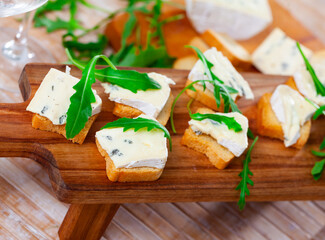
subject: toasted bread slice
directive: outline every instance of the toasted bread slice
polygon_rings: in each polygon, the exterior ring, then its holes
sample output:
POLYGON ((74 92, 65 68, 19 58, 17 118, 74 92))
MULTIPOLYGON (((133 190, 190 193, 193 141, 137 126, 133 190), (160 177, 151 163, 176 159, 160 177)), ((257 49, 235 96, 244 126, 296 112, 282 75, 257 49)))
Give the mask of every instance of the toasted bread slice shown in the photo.
MULTIPOLYGON (((188 45, 196 47, 202 52, 204 52, 210 48, 210 47, 201 37, 197 36, 193 38, 192 38, 189 43, 188 45)), ((196 54, 196 53, 193 49, 193 54, 197 55, 196 54)))
POLYGON ((154 168, 148 167, 126 168, 116 168, 113 162, 106 151, 101 147, 100 143, 99 143, 96 138, 96 144, 99 151, 101 155, 105 158, 106 162, 106 173, 109 180, 114 182, 118 181, 119 182, 129 182, 150 181, 154 181, 158 179, 161 175, 163 171, 163 169, 154 168))
POLYGON ((252 63, 250 54, 238 43, 234 40, 228 36, 224 34, 217 33, 211 29, 206 30, 201 36, 202 39, 211 47, 215 47, 220 51, 224 54, 223 55, 227 57, 235 68, 238 68, 244 70, 250 69, 252 67, 252 63))
POLYGON ((193 68, 198 59, 195 55, 189 55, 184 57, 183 57, 176 60, 173 65, 173 69, 190 70, 193 68))
MULTIPOLYGON (((66 124, 60 125, 55 125, 47 118, 38 114, 34 114, 33 118, 32 119, 32 126, 33 128, 52 132, 58 133, 66 137, 66 132, 65 128, 66 124)), ((84 141, 87 135, 89 130, 96 118, 97 118, 98 114, 91 116, 88 120, 85 126, 80 132, 80 133, 70 140, 74 143, 77 143, 82 144, 84 141)))
MULTIPOLYGON (((218 169, 223 169, 229 165, 230 161, 236 156, 226 148, 220 145, 215 139, 208 135, 205 134, 197 135, 190 127, 186 129, 181 141, 181 145, 182 144, 194 150, 204 154, 208 157, 210 162, 218 169)), ((199 108, 197 112, 204 114, 209 113, 215 113, 211 110, 206 108, 199 108)))
MULTIPOLYGON (((284 139, 284 135, 280 121, 277 118, 271 106, 270 100, 272 95, 271 93, 265 93, 261 98, 258 103, 257 110, 257 131, 260 135, 279 139, 283 141, 284 139)), ((308 139, 310 133, 311 127, 311 122, 309 119, 301 128, 300 133, 300 137, 297 141, 292 147, 300 149, 305 145, 308 139)))
MULTIPOLYGON (((119 117, 123 117, 132 118, 138 117, 140 115, 144 113, 138 109, 134 108, 130 106, 119 103, 115 103, 114 109, 113 110, 113 114, 119 117)), ((159 114, 157 118, 157 121, 161 123, 161 124, 165 126, 167 123, 169 119, 172 105, 174 98, 172 94, 171 93, 164 107, 159 114)))

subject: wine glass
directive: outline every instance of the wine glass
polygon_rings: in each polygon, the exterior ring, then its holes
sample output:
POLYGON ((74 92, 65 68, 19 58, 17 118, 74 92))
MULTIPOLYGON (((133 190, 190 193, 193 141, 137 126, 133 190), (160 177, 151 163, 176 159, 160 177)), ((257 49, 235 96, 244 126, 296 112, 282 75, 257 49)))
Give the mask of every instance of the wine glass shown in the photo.
POLYGON ((25 13, 19 28, 18 32, 10 28, 0 28, 0 90, 15 93, 19 93, 18 84, 18 80, 21 72, 26 63, 33 62, 40 62, 55 63, 55 60, 50 52, 41 45, 40 42, 32 38, 28 37, 28 32, 32 22, 35 12, 33 11, 47 2, 47 0, 0 0, 0 18, 12 16, 25 13))

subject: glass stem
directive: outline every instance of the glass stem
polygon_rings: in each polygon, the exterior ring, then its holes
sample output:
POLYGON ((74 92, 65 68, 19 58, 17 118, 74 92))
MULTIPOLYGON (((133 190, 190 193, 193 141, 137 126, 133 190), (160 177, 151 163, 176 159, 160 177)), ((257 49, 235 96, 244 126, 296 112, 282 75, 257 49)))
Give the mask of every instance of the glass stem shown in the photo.
POLYGON ((25 13, 21 23, 19 27, 19 29, 14 39, 8 42, 4 45, 2 50, 4 55, 8 58, 12 60, 17 61, 23 60, 27 58, 31 58, 33 57, 33 53, 29 53, 28 50, 28 34, 35 12, 36 11, 31 11, 33 12, 29 12, 25 13))

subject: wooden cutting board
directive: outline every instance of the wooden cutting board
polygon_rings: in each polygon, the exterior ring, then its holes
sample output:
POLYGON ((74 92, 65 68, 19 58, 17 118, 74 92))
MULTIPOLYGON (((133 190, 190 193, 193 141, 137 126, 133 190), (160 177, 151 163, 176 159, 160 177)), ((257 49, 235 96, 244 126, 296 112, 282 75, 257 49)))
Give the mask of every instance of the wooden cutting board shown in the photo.
MULTIPOLYGON (((25 68, 20 79, 20 87, 25 102, 16 104, 0 104, 0 157, 28 157, 40 162, 47 170, 55 193, 59 200, 70 203, 103 203, 205 201, 237 201, 240 193, 234 189, 240 180, 238 175, 242 168, 243 156, 234 160, 226 170, 219 170, 212 166, 205 156, 181 145, 180 140, 189 120, 186 105, 189 99, 185 94, 181 97, 175 109, 175 118, 178 134, 172 135, 173 145, 173 151, 169 155, 166 167, 160 179, 153 182, 127 183, 113 183, 107 179, 105 171, 105 162, 97 150, 94 135, 103 125, 117 118, 112 114, 113 103, 109 102, 100 85, 96 83, 94 87, 99 93, 103 100, 103 109, 90 131, 83 145, 73 144, 58 134, 34 129, 31 126, 32 113, 25 111, 28 104, 42 80, 52 66, 64 72, 65 65, 28 64, 25 68)), ((313 123, 310 139, 303 150, 286 149, 281 141, 260 137, 252 153, 252 161, 249 167, 255 175, 251 178, 255 183, 254 187, 250 187, 251 195, 246 200, 251 201, 308 200, 325 199, 325 184, 324 177, 319 182, 314 181, 310 173, 312 167, 317 159, 310 153, 310 149, 317 149, 325 132, 324 117, 313 123)), ((255 73, 247 73, 243 76, 248 80, 255 94, 255 101, 249 101, 242 99, 238 101, 239 107, 249 119, 252 130, 256 132, 255 124, 256 104, 262 94, 273 91, 275 86, 286 81, 288 77, 278 76, 268 76, 255 73)), ((154 71, 165 74, 173 79, 178 84, 171 89, 175 96, 184 86, 189 71, 159 69, 136 69, 143 72, 154 71)), ((77 77, 81 77, 81 72, 72 66, 72 74, 77 77)), ((201 105, 193 103, 193 109, 201 105)))

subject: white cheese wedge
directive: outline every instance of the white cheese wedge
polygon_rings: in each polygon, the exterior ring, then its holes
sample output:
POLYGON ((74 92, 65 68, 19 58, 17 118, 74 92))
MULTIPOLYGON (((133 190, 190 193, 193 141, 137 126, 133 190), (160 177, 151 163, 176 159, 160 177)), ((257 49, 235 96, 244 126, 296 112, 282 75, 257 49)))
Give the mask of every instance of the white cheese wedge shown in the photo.
POLYGON ((215 113, 216 115, 220 115, 230 117, 234 117, 237 122, 241 125, 243 131, 237 132, 233 130, 229 130, 227 126, 223 123, 221 124, 217 122, 207 119, 200 121, 195 120, 191 119, 189 122, 190 126, 195 133, 199 134, 203 133, 210 136, 216 140, 220 145, 226 148, 231 152, 237 157, 238 157, 244 152, 248 145, 247 133, 248 129, 248 120, 245 116, 241 114, 236 112, 230 113, 215 113))
MULTIPOLYGON (((252 56, 253 63, 256 68, 265 74, 286 75, 293 75, 296 71, 303 63, 303 59, 296 45, 296 41, 287 36, 281 29, 275 28, 270 34, 263 42, 254 52, 252 56)), ((313 52, 309 49, 301 45, 301 47, 307 58, 311 58, 313 52)))
MULTIPOLYGON (((75 92, 73 86, 78 83, 79 79, 53 68, 52 67, 43 80, 41 84, 27 108, 27 110, 38 114, 47 118, 55 125, 61 125, 66 123, 67 112, 69 108, 70 102, 70 98, 75 92)), ((96 100, 97 101, 91 104, 92 108, 92 115, 98 114, 101 110, 102 102, 101 98, 98 95, 95 90, 93 90, 96 100)))
MULTIPOLYGON (((203 53, 207 60, 213 64, 212 71, 217 77, 223 81, 225 85, 229 86, 237 90, 239 94, 232 94, 233 99, 236 99, 237 95, 243 96, 247 99, 254 99, 253 93, 248 83, 237 71, 232 65, 230 61, 220 52, 215 48, 213 47, 203 53)), ((205 73, 205 69, 203 64, 201 60, 198 60, 193 68, 190 73, 188 78, 190 81, 203 80, 207 80, 208 76, 205 73)), ((215 87, 210 83, 206 83, 207 89, 213 92, 215 87)))
POLYGON ((308 102, 296 91, 286 85, 279 85, 276 89, 272 95, 271 100, 271 106, 277 118, 281 123, 282 128, 284 133, 284 141, 286 148, 296 143, 300 136, 300 130, 303 125, 309 120, 314 113, 316 109, 308 102))
POLYGON ((148 76, 156 81, 161 85, 161 89, 155 89, 143 91, 141 90, 136 93, 131 92, 130 90, 125 89, 118 86, 107 83, 101 83, 105 90, 105 93, 109 93, 109 99, 112 101, 133 107, 134 108, 138 109, 147 115, 156 118, 164 107, 170 95, 171 90, 169 84, 176 84, 173 80, 161 74, 156 73, 152 72, 153 73, 148 73, 148 76))
POLYGON ((208 29, 212 29, 217 32, 225 33, 235 39, 241 40, 250 38, 260 32, 272 22, 272 14, 267 0, 194 0, 186 0, 186 7, 187 15, 198 32, 202 33, 208 29))
MULTIPOLYGON (((294 73, 294 79, 297 87, 300 92, 306 97, 314 102, 319 105, 325 105, 325 97, 317 94, 316 90, 315 85, 310 74, 306 69, 306 65, 302 65, 298 71, 294 73)), ((320 81, 325 85, 325 54, 323 55, 313 55, 310 61, 311 64, 314 69, 317 76, 320 81)))
MULTIPOLYGON (((108 154, 112 160, 116 168, 125 168, 148 167, 163 169, 166 163, 168 155, 167 142, 163 132, 161 130, 155 129, 148 131, 145 129, 141 129, 136 132, 132 129, 130 129, 124 132, 122 127, 114 128, 104 129, 96 132, 96 138, 101 146, 108 154)), ((145 117, 142 114, 141 117, 145 117)))

